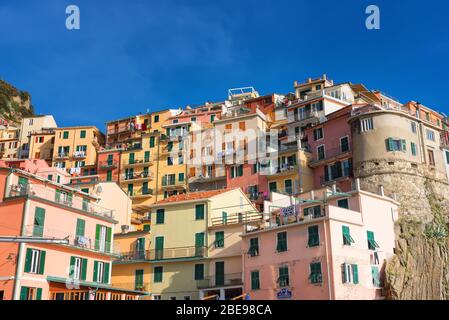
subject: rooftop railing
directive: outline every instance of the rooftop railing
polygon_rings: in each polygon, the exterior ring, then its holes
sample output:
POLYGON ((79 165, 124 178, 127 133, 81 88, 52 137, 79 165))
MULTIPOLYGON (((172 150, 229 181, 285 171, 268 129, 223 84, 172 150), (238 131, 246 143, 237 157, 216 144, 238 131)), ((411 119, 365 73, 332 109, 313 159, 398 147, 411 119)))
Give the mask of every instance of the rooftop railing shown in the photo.
POLYGON ((41 185, 28 183, 29 184, 15 184, 8 187, 7 189, 5 198, 12 198, 16 197, 27 196, 41 199, 72 209, 78 210, 105 218, 114 219, 112 210, 107 209, 90 202, 85 198, 78 196, 73 196, 73 193, 68 190, 61 189, 61 191, 55 191, 58 189, 55 189, 41 185))

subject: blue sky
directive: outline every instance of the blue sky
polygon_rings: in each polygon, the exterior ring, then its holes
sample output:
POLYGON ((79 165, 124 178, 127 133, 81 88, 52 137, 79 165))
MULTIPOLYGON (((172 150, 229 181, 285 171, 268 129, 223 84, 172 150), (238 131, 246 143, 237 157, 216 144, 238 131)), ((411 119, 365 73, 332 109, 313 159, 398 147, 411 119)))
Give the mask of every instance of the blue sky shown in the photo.
POLYGON ((37 113, 54 114, 59 126, 80 125, 96 125, 104 131, 106 121, 137 113, 225 99, 228 88, 251 85, 261 93, 285 93, 293 90, 293 81, 326 74, 337 82, 361 82, 373 89, 380 89, 403 101, 416 100, 428 106, 449 114, 449 103, 446 94, 449 83, 449 1, 364 1, 352 0, 330 1, 198 1, 77 0, 67 1, 32 1, 0 0, 0 77, 18 87, 31 93, 37 113), (65 28, 65 7, 70 4, 78 5, 81 12, 81 30, 70 31, 65 28), (379 5, 381 12, 381 30, 366 30, 365 25, 365 8, 371 4, 379 5))

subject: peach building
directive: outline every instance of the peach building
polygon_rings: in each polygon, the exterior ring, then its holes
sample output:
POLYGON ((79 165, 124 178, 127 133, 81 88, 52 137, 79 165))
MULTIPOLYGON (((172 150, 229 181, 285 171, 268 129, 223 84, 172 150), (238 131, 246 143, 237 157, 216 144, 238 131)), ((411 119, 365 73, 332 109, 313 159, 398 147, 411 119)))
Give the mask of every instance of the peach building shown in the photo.
POLYGON ((3 218, 0 227, 0 233, 3 239, 9 241, 0 243, 0 261, 4 262, 0 267, 0 292, 5 300, 104 300, 135 299, 139 296, 138 292, 124 290, 111 287, 111 263, 114 256, 113 229, 116 222, 110 210, 94 204, 96 199, 80 191, 16 168, 0 167, 0 212, 3 218))
POLYGON ((295 198, 272 192, 271 201, 265 202, 266 212, 265 221, 248 224, 242 237, 244 278, 245 291, 253 299, 284 299, 301 300, 316 299, 320 300, 361 299, 383 299, 381 286, 384 270, 384 262, 394 254, 395 239, 394 232, 394 223, 397 218, 397 202, 381 194, 375 194, 359 190, 357 181, 355 190, 345 193, 338 193, 335 188, 325 188, 304 193, 295 198))
POLYGON ((55 129, 43 129, 31 132, 29 140, 29 152, 28 150, 29 156, 27 157, 34 159, 41 159, 46 161, 51 167, 53 156, 54 147, 55 139, 55 129))

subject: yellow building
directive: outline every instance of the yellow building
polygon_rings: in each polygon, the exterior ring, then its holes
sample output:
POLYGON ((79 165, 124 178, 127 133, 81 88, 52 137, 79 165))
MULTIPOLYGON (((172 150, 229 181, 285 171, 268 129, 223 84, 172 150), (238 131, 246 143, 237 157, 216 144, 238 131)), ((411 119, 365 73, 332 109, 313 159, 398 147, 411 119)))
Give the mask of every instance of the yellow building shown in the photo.
POLYGON ((18 128, 14 126, 4 125, 0 125, 0 159, 15 159, 18 157, 19 139, 19 132, 18 128))
POLYGON ((250 220, 262 220, 262 215, 256 209, 241 189, 237 188, 232 190, 217 190, 182 194, 161 200, 152 206, 151 218, 152 222, 150 248, 146 258, 151 263, 149 287, 154 299, 199 299, 203 297, 217 294, 224 298, 230 298, 242 295, 243 286, 240 238, 245 223, 250 220))
POLYGON ((51 167, 53 158, 54 151, 55 135, 55 129, 43 129, 41 130, 35 131, 30 134, 29 145, 29 157, 33 159, 40 159, 45 160, 51 167))
POLYGON ((81 173, 81 168, 86 167, 96 168, 97 155, 97 151, 104 142, 104 136, 99 129, 93 126, 77 126, 77 127, 55 128, 55 138, 52 164, 54 167, 65 168, 70 173, 81 173))
POLYGON ((120 258, 114 262, 112 270, 112 285, 115 287, 132 290, 142 291, 148 294, 150 293, 150 276, 151 265, 147 259, 149 253, 150 239, 150 235, 149 230, 145 231, 142 230, 138 231, 125 232, 114 234, 115 246, 120 248, 120 258))

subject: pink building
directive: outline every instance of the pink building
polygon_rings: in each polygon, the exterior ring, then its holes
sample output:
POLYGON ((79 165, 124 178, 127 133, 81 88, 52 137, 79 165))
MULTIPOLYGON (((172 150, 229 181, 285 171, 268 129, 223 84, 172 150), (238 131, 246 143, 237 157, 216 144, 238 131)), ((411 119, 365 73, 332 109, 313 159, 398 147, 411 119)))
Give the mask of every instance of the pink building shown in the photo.
POLYGON ((328 115, 327 121, 306 129, 305 133, 307 136, 308 148, 312 155, 309 165, 313 170, 314 182, 314 188, 319 188, 322 186, 336 183, 339 188, 344 191, 351 190, 353 177, 352 168, 352 145, 351 132, 348 120, 351 115, 352 104, 328 115))
POLYGON ((114 255, 112 228, 116 222, 110 210, 99 206, 94 203, 96 199, 80 191, 19 169, 0 167, 0 212, 2 219, 0 226, 0 234, 6 242, 0 242, 0 261, 5 262, 0 265, 0 295, 6 300, 77 300, 94 299, 98 300, 115 299, 135 299, 139 293, 110 287, 112 262, 114 255))
POLYGON ((252 299, 291 299, 295 300, 316 299, 324 300, 347 299, 382 299, 381 285, 385 260, 394 254, 395 237, 394 232, 394 222, 397 218, 397 202, 387 197, 359 190, 340 193, 325 188, 302 194, 297 199, 276 193, 268 204, 271 213, 264 223, 247 225, 243 238, 243 263, 245 290, 252 299), (287 208, 289 204, 297 202, 298 216, 287 214, 297 212, 279 208, 287 208))

